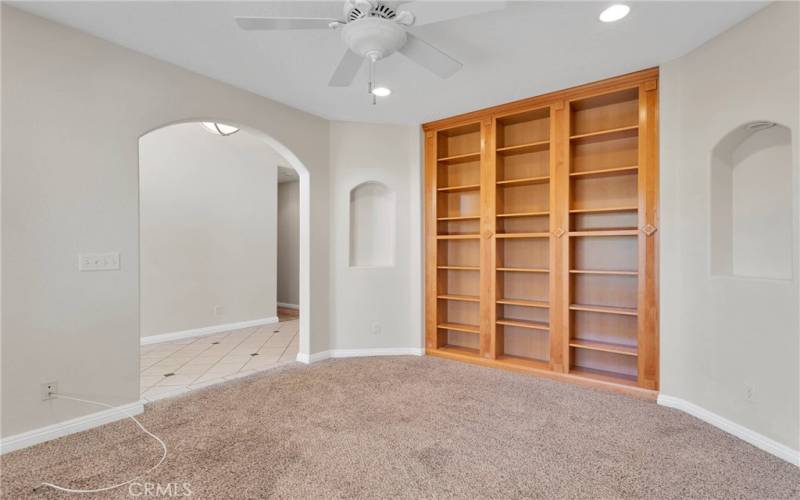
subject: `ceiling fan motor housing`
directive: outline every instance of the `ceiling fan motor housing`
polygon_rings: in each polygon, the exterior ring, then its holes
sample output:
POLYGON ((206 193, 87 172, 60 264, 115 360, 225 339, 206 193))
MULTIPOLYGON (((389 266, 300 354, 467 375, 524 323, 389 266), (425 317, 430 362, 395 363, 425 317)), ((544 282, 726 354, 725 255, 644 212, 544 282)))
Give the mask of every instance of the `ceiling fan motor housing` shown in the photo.
POLYGON ((344 42, 352 51, 364 57, 372 58, 376 60, 388 56, 403 46, 407 39, 405 28, 393 21, 377 17, 366 17, 348 23, 341 29, 341 35, 344 42))

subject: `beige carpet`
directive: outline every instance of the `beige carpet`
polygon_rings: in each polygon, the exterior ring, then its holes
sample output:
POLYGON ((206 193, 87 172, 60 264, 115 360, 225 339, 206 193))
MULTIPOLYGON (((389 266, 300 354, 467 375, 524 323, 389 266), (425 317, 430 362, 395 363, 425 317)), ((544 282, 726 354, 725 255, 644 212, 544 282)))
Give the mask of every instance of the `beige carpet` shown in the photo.
MULTIPOLYGON (((193 498, 230 499, 279 497, 292 498, 515 498, 519 497, 582 498, 648 497, 780 498, 800 496, 800 470, 690 416, 648 402, 570 385, 435 358, 395 357, 327 361, 307 367, 294 364, 170 400, 149 404, 141 420, 170 446, 168 460, 145 481, 162 484, 188 483, 193 498)), ((2 491, 5 499, 67 497, 52 491, 34 494, 31 489, 42 479, 82 488, 107 484, 149 467, 159 455, 159 446, 125 421, 2 456, 2 491)), ((95 498, 130 498, 126 488, 95 498)))

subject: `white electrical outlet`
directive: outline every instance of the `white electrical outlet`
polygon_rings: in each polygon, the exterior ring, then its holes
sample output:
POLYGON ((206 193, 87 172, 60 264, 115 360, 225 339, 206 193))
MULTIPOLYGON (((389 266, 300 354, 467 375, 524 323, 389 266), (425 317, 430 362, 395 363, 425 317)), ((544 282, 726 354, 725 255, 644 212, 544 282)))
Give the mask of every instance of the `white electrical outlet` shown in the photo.
POLYGON ((754 396, 755 391, 753 387, 754 386, 749 385, 745 385, 744 390, 745 388, 745 400, 749 402, 753 402, 754 396))
POLYGON ((373 322, 371 326, 371 333, 374 335, 379 335, 381 331, 381 327, 380 323, 376 322, 373 322))
POLYGON ((47 400, 54 399, 53 393, 57 393, 58 389, 58 385, 56 381, 41 383, 41 398, 43 401, 47 400))
POLYGON ((224 310, 223 306, 218 305, 213 307, 213 314, 216 316, 220 316, 224 314, 224 310))
POLYGON ((107 253, 89 253, 79 254, 78 267, 79 271, 97 271, 120 270, 120 254, 117 252, 109 252, 107 253))

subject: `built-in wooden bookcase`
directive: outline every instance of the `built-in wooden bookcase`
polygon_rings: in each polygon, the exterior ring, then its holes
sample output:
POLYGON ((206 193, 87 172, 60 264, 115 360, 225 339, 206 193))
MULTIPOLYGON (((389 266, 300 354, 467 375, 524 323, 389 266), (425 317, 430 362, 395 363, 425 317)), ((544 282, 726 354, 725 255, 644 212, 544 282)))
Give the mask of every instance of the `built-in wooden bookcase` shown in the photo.
POLYGON ((426 348, 430 354, 545 375, 651 396, 658 387, 657 276, 657 69, 645 71, 424 125, 426 148, 426 348))

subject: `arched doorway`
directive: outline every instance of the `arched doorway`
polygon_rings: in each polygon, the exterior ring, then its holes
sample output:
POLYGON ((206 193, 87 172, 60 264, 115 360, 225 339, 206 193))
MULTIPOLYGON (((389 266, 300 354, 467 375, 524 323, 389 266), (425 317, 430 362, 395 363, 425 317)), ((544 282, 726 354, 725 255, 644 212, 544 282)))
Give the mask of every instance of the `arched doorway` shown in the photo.
MULTIPOLYGON (((285 146, 267 134, 257 129, 226 120, 203 119, 197 120, 192 119, 174 122, 149 130, 139 137, 140 144, 145 137, 153 137, 153 133, 161 133, 168 129, 190 125, 193 131, 196 125, 199 131, 202 122, 221 123, 242 131, 239 137, 246 136, 253 138, 261 144, 262 149, 272 151, 282 159, 281 164, 294 170, 298 178, 299 190, 298 244, 299 278, 299 305, 303 312, 295 329, 300 344, 298 353, 308 352, 310 329, 310 299, 309 265, 310 255, 310 205, 309 186, 310 178, 309 171, 295 155, 285 146)), ((161 334, 148 338, 149 342, 174 341, 181 338, 187 338, 216 333, 220 330, 198 328, 198 329, 176 331, 172 338, 164 338, 161 334)), ((140 319, 140 330, 145 331, 141 321, 143 309, 143 289, 140 285, 139 309, 140 319)), ((140 276, 143 276, 143 248, 140 252, 140 276)), ((142 237, 141 232, 142 216, 140 212, 140 247, 142 247, 142 237)), ((165 396, 184 391, 173 391, 173 393, 164 392, 165 396)), ((140 201, 142 194, 142 186, 140 177, 140 201)), ((174 386, 180 384, 176 376, 174 386)), ((140 167, 143 159, 140 149, 140 167)), ((249 327, 243 321, 242 328, 249 327)), ((259 326, 255 321, 252 326, 259 326)), ((296 356, 292 354, 293 361, 296 356)))

